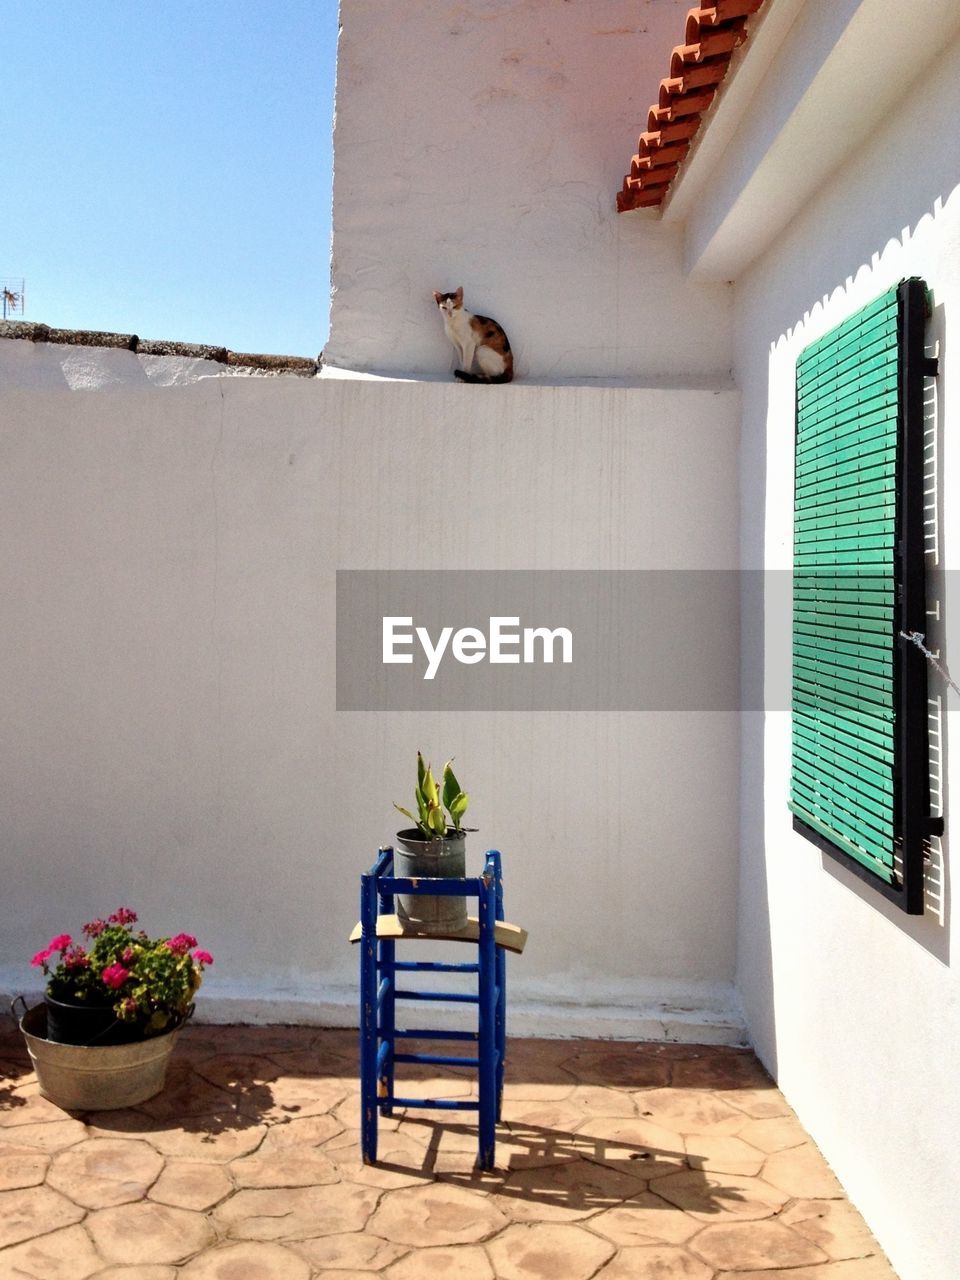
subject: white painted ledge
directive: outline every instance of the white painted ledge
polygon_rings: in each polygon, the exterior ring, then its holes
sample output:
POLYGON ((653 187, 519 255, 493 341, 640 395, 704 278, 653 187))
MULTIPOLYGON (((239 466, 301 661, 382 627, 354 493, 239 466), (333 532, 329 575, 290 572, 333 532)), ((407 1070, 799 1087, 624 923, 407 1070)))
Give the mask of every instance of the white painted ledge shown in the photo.
MULTIPOLYGON (((749 1044, 739 999, 732 985, 700 983, 644 983, 633 1001, 627 1000, 627 985, 584 990, 579 1001, 546 1000, 535 984, 510 983, 508 1001, 508 1033, 513 1036, 540 1038, 597 1038, 619 1040, 729 1045, 749 1044)), ((297 1025, 340 1028, 358 1026, 357 985, 333 983, 304 991, 288 988, 256 989, 224 981, 217 990, 198 994, 195 1022, 210 1025, 297 1025)), ((14 971, 0 971, 0 1008, 7 1008, 15 995, 22 994, 30 1006, 42 1000, 42 986, 20 987, 14 971)), ((465 1029, 475 1025, 475 1012, 452 1007, 430 1009, 430 1022, 438 1028, 465 1029)))
MULTIPOLYGON (((175 389, 220 379, 277 380, 288 383, 293 377, 305 383, 338 381, 399 384, 445 384, 462 386, 465 395, 476 394, 478 389, 457 383, 450 371, 404 375, 364 371, 323 365, 318 373, 310 378, 243 366, 225 366, 205 359, 168 355, 152 355, 113 348, 77 346, 19 340, 0 340, 0 390, 114 391, 175 389)), ((547 387, 562 388, 622 388, 644 390, 728 392, 736 390, 731 372, 650 377, 547 378, 529 379, 519 375, 508 388, 481 388, 482 393, 513 394, 519 388, 547 387)))
POLYGON ((96 391, 101 392, 179 388, 217 379, 288 379, 295 375, 243 365, 226 365, 207 359, 188 356, 148 354, 119 348, 77 345, 5 338, 0 340, 0 392, 14 389, 42 391, 96 391))
MULTIPOLYGON (((731 392, 736 390, 732 372, 715 374, 630 378, 626 377, 570 378, 528 378, 520 374, 506 387, 483 388, 483 394, 490 390, 495 394, 510 395, 519 390, 544 387, 559 388, 621 388, 643 390, 658 390, 731 392)), ((435 373, 419 373, 406 376, 393 373, 380 373, 350 369, 324 364, 318 375, 318 381, 347 381, 408 384, 445 384, 462 386, 465 394, 478 393, 479 389, 457 382, 451 372, 435 373)))

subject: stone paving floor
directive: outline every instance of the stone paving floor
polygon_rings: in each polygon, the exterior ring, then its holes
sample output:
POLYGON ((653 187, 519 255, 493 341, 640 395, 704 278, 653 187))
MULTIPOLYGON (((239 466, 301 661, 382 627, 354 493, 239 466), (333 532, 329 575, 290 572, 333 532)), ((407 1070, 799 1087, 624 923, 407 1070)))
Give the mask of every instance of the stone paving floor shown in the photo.
MULTIPOLYGON (((190 1027, 181 1035, 163 1094, 133 1110, 68 1115, 39 1096, 15 1025, 0 1025, 0 1280, 166 1280, 179 1275, 195 1280, 438 1280, 767 1280, 897 1280, 874 1240, 788 1106, 749 1050, 594 1041, 511 1041, 495 1173, 475 1173, 476 1138, 470 1113, 412 1111, 381 1123, 380 1166, 360 1163, 356 1033, 308 1028, 190 1027)), ((466 1076, 436 1079, 423 1067, 407 1069, 423 1096, 466 1096, 472 1087, 466 1076)))

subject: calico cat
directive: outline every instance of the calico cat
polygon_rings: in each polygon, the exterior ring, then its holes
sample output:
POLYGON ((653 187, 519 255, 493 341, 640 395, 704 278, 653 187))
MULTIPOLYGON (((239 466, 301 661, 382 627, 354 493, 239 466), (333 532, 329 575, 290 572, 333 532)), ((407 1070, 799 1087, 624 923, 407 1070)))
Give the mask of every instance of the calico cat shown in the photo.
POLYGON ((459 286, 454 293, 441 293, 434 291, 433 296, 443 317, 445 332, 457 350, 463 367, 455 370, 455 378, 471 383, 507 383, 513 379, 513 357, 506 333, 496 321, 484 316, 473 315, 463 307, 463 289, 459 286), (479 368, 479 373, 473 372, 475 363, 479 368))

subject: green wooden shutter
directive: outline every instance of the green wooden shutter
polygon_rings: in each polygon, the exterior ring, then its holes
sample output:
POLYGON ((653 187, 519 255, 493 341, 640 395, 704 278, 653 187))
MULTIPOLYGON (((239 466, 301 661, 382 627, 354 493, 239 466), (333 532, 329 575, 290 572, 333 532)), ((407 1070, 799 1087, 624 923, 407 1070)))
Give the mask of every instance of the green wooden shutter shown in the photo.
MULTIPOLYGON (((909 371, 904 342, 907 290, 914 285, 913 308, 926 297, 921 281, 892 288, 801 353, 797 366, 793 615, 792 770, 790 804, 798 830, 896 895, 903 897, 903 760, 905 719, 902 663, 907 656, 898 632, 904 627, 903 583, 906 570, 903 492, 906 479, 922 488, 922 456, 917 476, 916 430, 922 444, 922 324, 920 328, 920 365, 909 371), (906 398, 916 407, 916 385, 921 387, 920 419, 912 423, 911 477, 906 475, 906 398)), ((925 669, 921 691, 912 665, 912 735, 917 747, 916 716, 926 717, 925 669)), ((922 850, 913 856, 914 886, 908 910, 917 910, 916 861, 922 850)), ((926 770, 913 768, 913 776, 926 785, 926 770)), ((922 544, 919 558, 922 602, 922 544)))

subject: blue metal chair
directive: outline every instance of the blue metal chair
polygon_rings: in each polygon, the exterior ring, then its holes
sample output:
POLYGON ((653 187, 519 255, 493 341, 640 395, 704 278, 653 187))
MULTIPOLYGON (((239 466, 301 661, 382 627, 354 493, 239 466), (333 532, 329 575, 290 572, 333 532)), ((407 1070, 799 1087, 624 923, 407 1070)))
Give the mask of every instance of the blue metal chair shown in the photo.
POLYGON ((375 865, 361 877, 361 920, 351 939, 361 941, 360 990, 361 1128, 364 1163, 377 1161, 378 1115, 390 1116, 395 1107, 479 1111, 478 1166, 486 1171, 494 1167, 496 1124, 500 1117, 506 1049, 506 979, 505 948, 521 951, 526 939, 525 932, 504 922, 500 852, 488 851, 480 877, 408 879, 393 877, 393 847, 381 848, 375 865), (396 957, 397 939, 435 937, 403 928, 394 913, 394 895, 399 894, 461 895, 478 898, 478 917, 469 919, 467 929, 444 937, 478 944, 477 962, 400 961, 396 957), (395 1094, 395 1065, 401 1063, 476 1067, 478 1074, 478 1101, 412 1098, 395 1094), (479 1007, 476 1032, 425 1028, 397 1029, 396 1003, 404 1001, 473 1003, 479 1007), (397 989, 397 975, 416 972, 477 973, 478 993, 397 989), (455 1056, 441 1053, 397 1052, 397 1043, 407 1040, 464 1041, 477 1045, 476 1056, 455 1056))

